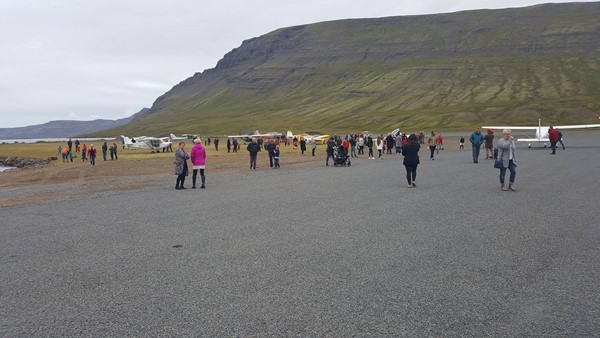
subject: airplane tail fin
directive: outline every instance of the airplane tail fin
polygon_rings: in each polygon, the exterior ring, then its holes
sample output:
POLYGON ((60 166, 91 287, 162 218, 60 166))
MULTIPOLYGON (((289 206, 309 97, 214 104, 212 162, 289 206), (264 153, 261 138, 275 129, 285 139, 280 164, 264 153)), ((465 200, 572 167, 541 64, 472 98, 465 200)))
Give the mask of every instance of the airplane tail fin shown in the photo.
POLYGON ((172 139, 173 140, 177 138, 172 132, 170 135, 171 140, 172 139))
POLYGON ((122 143, 125 147, 126 146, 133 144, 132 140, 128 137, 121 135, 122 143))
POLYGON ((295 138, 294 137, 294 136, 291 130, 288 130, 286 134, 286 138, 291 139, 295 138))

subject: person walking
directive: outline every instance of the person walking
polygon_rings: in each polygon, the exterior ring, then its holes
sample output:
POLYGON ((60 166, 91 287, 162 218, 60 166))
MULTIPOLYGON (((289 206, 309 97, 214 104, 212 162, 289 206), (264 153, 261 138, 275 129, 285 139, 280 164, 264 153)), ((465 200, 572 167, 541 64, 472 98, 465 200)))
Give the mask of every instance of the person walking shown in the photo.
POLYGON ((333 137, 330 137, 328 141, 327 141, 326 160, 326 166, 329 166, 328 162, 330 158, 334 159, 334 151, 336 146, 335 141, 333 137))
POLYGON ((309 142, 311 146, 312 154, 313 158, 315 156, 315 152, 317 147, 316 141, 313 139, 312 138, 309 142))
POLYGON ((369 159, 375 159, 373 153, 373 138, 369 135, 367 138, 366 145, 368 149, 368 155, 369 159))
POLYGON ((470 137, 470 141, 472 145, 472 150, 473 162, 478 164, 478 160, 481 146, 484 140, 483 135, 481 135, 481 133, 480 128, 477 128, 474 133, 472 133, 470 137))
POLYGON ((304 137, 301 137, 300 141, 300 145, 301 155, 304 156, 304 152, 306 151, 306 141, 304 137))
POLYGON ((434 160, 434 153, 436 149, 438 140, 434 131, 433 132, 432 130, 431 135, 428 139, 428 145, 430 152, 430 159, 433 160, 434 160))
POLYGON ((177 175, 176 185, 175 189, 177 190, 188 189, 184 187, 185 178, 188 174, 188 166, 187 161, 190 157, 185 150, 185 142, 181 141, 175 153, 174 161, 173 161, 175 168, 175 175, 177 175))
POLYGON ((439 154, 439 150, 444 150, 443 145, 443 141, 442 134, 438 134, 438 137, 436 149, 436 153, 439 154))
POLYGON ((190 156, 193 169, 192 184, 192 189, 196 189, 196 184, 198 171, 200 171, 200 175, 202 184, 199 188, 204 189, 205 187, 205 166, 206 150, 202 144, 202 140, 198 137, 193 140, 194 144, 190 153, 190 156))
POLYGON ((402 154, 404 157, 403 163, 405 167, 406 171, 406 176, 408 184, 408 188, 416 187, 417 166, 420 162, 418 154, 420 147, 417 136, 415 134, 411 134, 407 139, 406 144, 402 148, 402 154))
POLYGON ((115 150, 113 146, 111 145, 109 148, 109 150, 111 161, 114 160, 115 150))
POLYGON ((511 191, 515 191, 514 185, 516 174, 516 160, 515 156, 516 146, 510 130, 506 129, 503 132, 503 137, 498 140, 498 161, 501 161, 500 174, 499 178, 501 186, 501 190, 504 191, 510 190, 511 191), (509 183, 508 187, 505 186, 505 178, 507 168, 510 172, 509 183))
POLYGON ((382 154, 385 140, 380 136, 378 136, 376 142, 376 148, 378 151, 378 159, 382 160, 382 154))
POLYGON ((265 147, 266 151, 267 150, 269 157, 270 168, 273 168, 274 166, 273 158, 276 145, 275 146, 274 140, 270 139, 272 140, 267 141, 267 145, 265 147))
POLYGON ((82 157, 82 161, 86 161, 87 159, 87 148, 86 143, 85 145, 84 143, 81 151, 82 157))
POLYGON ((247 151, 249 152, 250 158, 250 169, 252 170, 256 170, 256 161, 258 152, 261 150, 256 138, 254 137, 253 136, 251 143, 249 143, 247 147, 247 151))
POLYGON ((561 131, 557 128, 556 129, 558 132, 558 141, 561 145, 563 149, 564 150, 565 150, 565 146, 562 140, 563 135, 561 131))
POLYGON ((386 143, 387 154, 392 154, 392 149, 393 149, 395 145, 395 141, 393 136, 390 133, 386 138, 385 140, 387 144, 386 143))
MULTIPOLYGON (((401 154, 402 152, 403 135, 400 133, 396 136, 395 140, 396 154, 401 154)), ((416 134, 415 137, 416 139, 416 134)))
POLYGON ((102 150, 103 160, 106 161, 107 159, 107 153, 108 149, 107 142, 104 142, 101 148, 102 150))
POLYGON ((360 155, 364 155, 364 152, 365 140, 362 134, 361 134, 358 139, 358 143, 357 141, 358 147, 358 154, 360 155))
POLYGON ((276 145, 273 154, 274 164, 274 168, 277 169, 281 168, 280 167, 280 149, 279 145, 276 145))
POLYGON ((486 159, 494 159, 494 154, 493 147, 494 147, 493 143, 494 135, 492 129, 487 129, 487 133, 484 137, 484 145, 486 152, 486 159))
POLYGON ((556 146, 558 142, 559 138, 558 130, 553 128, 553 126, 549 126, 548 137, 551 144, 552 155, 556 154, 556 146))
POLYGON ((118 147, 116 143, 113 143, 114 153, 115 160, 118 160, 118 147))
POLYGON ((89 149, 88 152, 88 156, 90 160, 90 164, 95 166, 96 161, 95 161, 97 154, 97 149, 93 146, 95 145, 91 144, 89 149))
POLYGON ((61 155, 63 162, 64 163, 68 163, 68 158, 69 152, 70 152, 68 147, 65 147, 61 149, 61 155))
POLYGON ((351 135, 349 136, 350 150, 350 156, 353 158, 357 157, 356 150, 357 141, 356 140, 355 135, 351 135))

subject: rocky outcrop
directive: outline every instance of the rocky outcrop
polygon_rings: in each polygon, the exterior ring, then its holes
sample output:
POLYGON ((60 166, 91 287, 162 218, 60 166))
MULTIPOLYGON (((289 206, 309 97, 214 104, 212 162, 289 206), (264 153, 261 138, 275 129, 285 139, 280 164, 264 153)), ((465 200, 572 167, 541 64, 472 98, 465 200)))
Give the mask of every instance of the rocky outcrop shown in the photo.
POLYGON ((0 166, 19 168, 39 167, 47 164, 51 161, 34 158, 29 158, 17 156, 12 156, 10 157, 0 157, 0 166))

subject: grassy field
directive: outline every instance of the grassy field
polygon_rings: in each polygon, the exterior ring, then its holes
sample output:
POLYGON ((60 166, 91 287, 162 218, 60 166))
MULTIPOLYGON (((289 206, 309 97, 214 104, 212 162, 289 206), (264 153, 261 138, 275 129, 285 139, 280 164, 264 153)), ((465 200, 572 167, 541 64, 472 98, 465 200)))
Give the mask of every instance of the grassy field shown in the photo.
MULTIPOLYGON (((0 156, 18 156, 45 159, 52 156, 56 156, 60 159, 51 163, 63 163, 57 151, 59 146, 67 147, 66 142, 39 142, 37 143, 8 143, 0 144, 0 156)), ((118 159, 122 161, 160 159, 172 159, 174 155, 172 152, 160 153, 152 153, 151 151, 143 149, 123 149, 119 144, 118 159)), ((213 145, 205 147, 208 157, 215 158, 224 158, 225 160, 229 157, 247 156, 246 144, 242 143, 241 149, 236 153, 232 152, 228 153, 225 144, 225 139, 219 146, 219 151, 216 151, 213 145)), ((294 150, 292 146, 280 146, 281 156, 301 153, 299 148, 294 150)), ((98 151, 98 155, 97 160, 102 160, 101 148, 102 143, 94 143, 98 151)), ((186 142, 186 151, 190 152, 193 142, 186 142)), ((325 145, 319 145, 317 148, 322 154, 325 150, 325 145)), ((81 162, 81 153, 76 153, 77 158, 73 162, 81 162)), ((107 158, 110 159, 110 153, 107 151, 107 158)), ((307 146, 309 153, 311 148, 307 146)), ((113 142, 108 142, 109 145, 113 142)))

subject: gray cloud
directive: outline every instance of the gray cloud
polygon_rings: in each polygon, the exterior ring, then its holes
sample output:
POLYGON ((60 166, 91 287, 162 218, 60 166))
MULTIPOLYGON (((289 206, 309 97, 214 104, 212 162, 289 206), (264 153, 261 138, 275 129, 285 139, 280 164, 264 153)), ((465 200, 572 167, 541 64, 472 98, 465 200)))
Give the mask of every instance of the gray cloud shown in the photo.
POLYGON ((206 1, 182 0, 167 1, 115 0, 88 1, 70 0, 1 0, 0 8, 0 127, 13 127, 47 122, 52 119, 66 119, 119 118, 150 106, 157 97, 167 91, 174 85, 197 72, 213 67, 224 54, 241 44, 243 40, 265 34, 277 28, 338 19, 423 14, 447 12, 470 9, 518 7, 539 3, 535 1, 462 1, 444 2, 428 0, 419 1, 377 0, 331 1, 311 0, 292 2, 269 0, 245 1, 238 0, 206 1))

